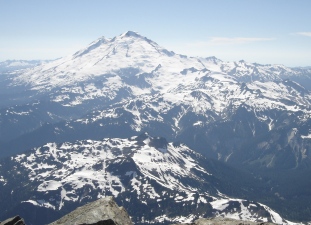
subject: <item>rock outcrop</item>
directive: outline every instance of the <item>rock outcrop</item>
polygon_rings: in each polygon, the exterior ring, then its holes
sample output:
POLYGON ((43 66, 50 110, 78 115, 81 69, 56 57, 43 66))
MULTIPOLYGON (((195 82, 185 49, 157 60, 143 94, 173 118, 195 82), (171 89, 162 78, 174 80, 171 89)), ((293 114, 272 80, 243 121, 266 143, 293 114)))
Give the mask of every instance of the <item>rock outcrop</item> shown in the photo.
POLYGON ((88 223, 84 223, 80 225, 116 225, 113 220, 109 219, 107 220, 98 221, 97 223, 90 223, 92 224, 88 223))
POLYGON ((0 222, 0 225, 25 225, 24 221, 20 216, 16 216, 11 218, 5 220, 5 221, 0 222))
POLYGON ((192 223, 180 224, 174 224, 177 225, 276 225, 275 223, 265 222, 258 222, 244 221, 227 218, 217 217, 213 218, 205 218, 199 219, 192 223))
POLYGON ((128 214, 124 208, 117 205, 113 199, 113 197, 106 197, 80 207, 56 221, 48 225, 71 225, 75 224, 84 225, 133 225, 133 224, 128 214))
MULTIPOLYGON (((87 204, 78 208, 54 222, 48 225, 114 225, 133 225, 133 224, 128 214, 124 208, 118 206, 112 197, 106 197, 87 204)), ((218 217, 213 218, 202 218, 197 220, 192 223, 179 223, 173 225, 277 225, 276 223, 266 222, 256 222, 237 220, 228 218, 218 217)), ((4 221, 0 222, 0 225, 26 225, 23 219, 19 216, 15 216, 4 221)))

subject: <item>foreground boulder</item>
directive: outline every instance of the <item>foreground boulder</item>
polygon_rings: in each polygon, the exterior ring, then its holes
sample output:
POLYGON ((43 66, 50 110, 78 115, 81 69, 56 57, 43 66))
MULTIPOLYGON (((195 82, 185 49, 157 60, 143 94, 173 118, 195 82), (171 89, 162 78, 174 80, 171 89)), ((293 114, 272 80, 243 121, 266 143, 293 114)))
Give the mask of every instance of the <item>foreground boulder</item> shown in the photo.
POLYGON ((83 225, 116 225, 113 220, 110 219, 106 220, 99 221, 96 223, 90 223, 92 224, 89 223, 85 224, 87 223, 80 224, 83 225))
POLYGON ((180 224, 174 224, 177 225, 276 225, 275 223, 265 222, 258 222, 244 221, 227 218, 217 217, 213 218, 211 218, 199 219, 192 223, 180 224))
POLYGON ((48 225, 71 225, 75 224, 84 225, 133 225, 133 224, 128 214, 124 208, 117 205, 113 199, 113 197, 106 197, 80 207, 56 221, 48 225))
POLYGON ((11 218, 5 220, 5 221, 0 222, 0 225, 25 225, 24 221, 20 216, 16 216, 11 218))

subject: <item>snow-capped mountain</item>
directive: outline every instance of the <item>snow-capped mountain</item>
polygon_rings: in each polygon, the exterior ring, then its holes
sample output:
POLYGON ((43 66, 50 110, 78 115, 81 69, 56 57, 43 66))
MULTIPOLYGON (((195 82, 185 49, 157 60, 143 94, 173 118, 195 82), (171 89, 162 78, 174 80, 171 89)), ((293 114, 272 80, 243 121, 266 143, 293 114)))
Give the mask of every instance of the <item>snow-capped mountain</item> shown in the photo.
MULTIPOLYGON (((98 77, 116 77, 116 75, 138 76, 142 76, 146 73, 150 74, 156 72, 169 79, 162 82, 171 81, 170 77, 174 76, 176 81, 182 75, 199 71, 203 71, 219 72, 233 76, 241 82, 245 82, 258 80, 263 81, 280 80, 300 75, 310 74, 311 70, 300 68, 289 68, 282 65, 262 65, 255 63, 248 63, 242 60, 238 62, 224 62, 214 57, 203 58, 193 57, 177 54, 171 51, 167 50, 151 40, 135 32, 129 31, 121 35, 113 38, 101 37, 82 50, 78 51, 74 54, 37 67, 30 70, 17 77, 15 81, 30 84, 33 89, 49 89, 57 87, 61 87, 98 77), (123 70, 130 68, 134 70, 128 72, 123 70)), ((115 83, 117 79, 112 81, 115 83)))
POLYGON ((222 188, 222 181, 212 174, 205 158, 182 144, 168 143, 164 138, 152 137, 147 134, 125 139, 113 138, 99 141, 91 140, 79 141, 72 143, 50 143, 26 153, 15 156, 8 161, 2 161, 1 166, 0 181, 2 191, 2 198, 8 194, 11 199, 17 199, 22 202, 10 202, 13 206, 21 203, 33 208, 48 209, 57 212, 65 212, 84 203, 109 195, 115 197, 117 201, 122 202, 136 224, 160 223, 165 224, 175 222, 191 222, 195 219, 213 215, 252 221, 271 222, 282 224, 295 224, 281 218, 279 214, 262 204, 247 200, 231 198, 220 192, 217 188, 222 188), (24 192, 23 196, 14 192, 24 192), (15 185, 17 181, 21 185, 15 185), (9 189, 12 193, 6 193, 9 189), (23 180, 18 180, 22 176, 23 180))
MULTIPOLYGON (((123 136, 134 135, 144 131, 159 135, 163 132, 160 128, 164 128, 165 136, 172 140, 185 140, 188 145, 205 154, 228 162, 236 157, 236 151, 249 137, 254 138, 274 132, 279 126, 281 119, 288 120, 283 114, 291 114, 294 119, 286 132, 290 133, 293 125, 297 128, 308 122, 310 117, 310 92, 299 84, 290 80, 281 80, 285 77, 298 76, 298 71, 278 65, 266 65, 252 64, 242 61, 230 63, 221 61, 214 57, 204 58, 187 57, 167 50, 161 47, 154 42, 134 32, 130 31, 112 39, 100 38, 74 54, 34 68, 14 77, 9 88, 13 90, 26 86, 31 99, 40 99, 36 107, 40 112, 41 105, 46 105, 43 101, 51 102, 49 107, 44 109, 44 113, 37 114, 37 110, 27 106, 6 108, 1 112, 2 124, 9 123, 8 127, 4 126, 0 140, 5 141, 12 139, 36 129, 42 125, 70 119, 79 119, 57 127, 53 135, 47 135, 54 141, 59 141, 54 136, 60 133, 66 137, 65 131, 70 127, 77 132, 77 126, 92 125, 103 129, 110 124, 123 130, 127 127, 129 131, 123 136), (223 124, 229 122, 240 123, 232 118, 241 117, 240 113, 245 114, 243 119, 251 118, 247 123, 235 124, 230 127, 233 136, 240 135, 235 131, 242 128, 244 136, 236 138, 230 146, 218 146, 223 143, 217 138, 218 144, 213 143, 206 148, 207 132, 217 123, 223 124), (32 127, 27 126, 27 129, 20 129, 20 122, 30 118, 36 118, 32 127), (80 117, 86 113, 91 113, 86 116, 80 117), (68 110, 73 112, 68 116, 68 110)), ((310 160, 308 148, 299 147, 291 157, 297 162, 310 160)), ((268 158, 263 154, 264 166, 270 167, 274 165, 278 158, 274 152, 268 158)), ((298 138, 300 142, 308 142, 299 146, 309 145, 308 139, 301 137, 308 137, 309 131, 304 130, 298 138)), ((113 134, 108 132, 107 136, 117 137, 115 133, 123 131, 117 130, 113 134)), ((256 146, 268 146, 260 142, 256 146)), ((233 161, 242 164, 246 159, 242 161, 233 161)), ((220 132, 214 131, 214 135, 220 132)))
MULTIPOLYGON (((0 79, 0 157, 11 155, 36 147, 49 148, 46 143, 73 143, 83 144, 79 140, 101 141, 105 138, 125 138, 141 134, 146 131, 151 135, 165 137, 170 142, 180 141, 203 155, 232 165, 236 168, 250 171, 265 184, 263 189, 257 189, 256 193, 247 192, 255 198, 261 196, 265 203, 269 203, 290 218, 300 221, 308 221, 311 195, 304 191, 310 186, 311 145, 310 94, 310 68, 290 68, 280 65, 262 65, 243 61, 235 62, 225 62, 215 57, 202 58, 184 56, 167 50, 151 40, 135 32, 130 31, 113 38, 102 37, 72 55, 25 70, 12 73, 0 79), (288 181, 281 180, 285 173, 288 181), (301 185, 294 187, 297 182, 301 185), (283 189, 288 186, 292 188, 283 189)), ((219 198, 214 189, 213 195, 206 189, 197 191, 219 198)), ((37 188, 43 180, 34 179, 31 187, 37 188)), ((176 185, 187 187, 181 175, 176 185)), ((61 205, 49 203, 52 211, 61 205)), ((50 184, 67 186, 72 184, 54 182, 50 184)), ((73 192, 65 196, 78 197, 73 192)), ((190 207, 184 214, 194 209, 190 207)), ((56 164, 61 167, 62 161, 56 164)), ((206 179, 212 177, 205 174, 206 179)), ((205 169, 206 173, 213 173, 205 169)))
MULTIPOLYGON (((102 99, 109 104, 116 102, 122 103, 131 99, 147 101, 158 101, 162 99, 168 105, 187 105, 197 112, 212 111, 221 116, 231 106, 236 107, 245 104, 261 111, 266 109, 277 108, 292 111, 305 110, 310 107, 310 94, 301 86, 291 82, 282 82, 282 78, 297 75, 298 72, 280 65, 261 65, 247 63, 243 61, 230 63, 225 63, 212 57, 208 58, 195 58, 176 54, 161 47, 154 42, 134 32, 128 32, 111 39, 101 38, 92 43, 86 48, 79 51, 72 55, 31 69, 15 77, 11 86, 28 85, 30 90, 36 90, 41 93, 48 93, 49 100, 59 103, 64 106, 74 106, 98 99, 102 99), (202 105, 201 99, 207 98, 202 105)), ((163 111, 170 110, 164 105, 163 111)))
MULTIPOLYGON (((103 37, 93 42, 87 47, 79 51, 74 54, 31 69, 16 77, 12 85, 29 85, 31 90, 37 90, 40 92, 49 92, 54 89, 50 100, 58 102, 64 105, 76 105, 94 99, 103 97, 112 100, 116 98, 121 90, 130 92, 134 96, 158 93, 162 95, 177 88, 182 89, 185 84, 191 84, 190 88, 197 88, 192 84, 196 84, 206 77, 210 77, 217 82, 230 84, 239 82, 266 81, 281 81, 282 79, 297 76, 303 72, 277 65, 263 65, 247 63, 245 61, 233 62, 223 62, 214 57, 204 58, 187 57, 187 56, 176 54, 161 47, 154 42, 134 32, 130 31, 121 35, 111 39, 103 37)), ((254 83, 250 90, 261 90, 263 85, 271 90, 275 88, 270 86, 261 83, 254 83)), ((305 73, 311 73, 307 69, 305 73)), ((236 97, 234 92, 232 98, 236 97)), ((231 98, 226 100, 227 103, 231 98)), ((222 99, 216 100, 223 101, 222 99)))

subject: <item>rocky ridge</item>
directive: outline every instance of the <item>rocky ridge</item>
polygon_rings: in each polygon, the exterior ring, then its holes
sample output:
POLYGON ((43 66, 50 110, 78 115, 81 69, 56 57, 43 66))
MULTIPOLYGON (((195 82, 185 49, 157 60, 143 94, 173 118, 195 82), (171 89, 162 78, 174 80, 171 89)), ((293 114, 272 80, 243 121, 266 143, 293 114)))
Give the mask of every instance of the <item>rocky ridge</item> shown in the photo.
POLYGON ((92 202, 80 207, 56 221, 48 225, 65 225, 80 224, 87 225, 91 224, 106 225, 133 225, 133 224, 127 212, 123 207, 119 207, 112 197, 105 197, 107 198, 102 198, 96 201, 92 202))
MULTIPOLYGON (((131 219, 126 211, 123 207, 119 207, 114 200, 113 197, 106 197, 92 202, 78 208, 54 222, 48 225, 71 225, 75 224, 84 225, 133 225, 131 219)), ((264 222, 256 222, 237 220, 228 218, 218 217, 212 218, 202 218, 197 220, 192 223, 180 223, 174 225, 276 225, 276 223, 264 222)), ((23 220, 23 219, 18 216, 11 218, 6 220, 0 223, 0 225, 26 225, 23 220)))

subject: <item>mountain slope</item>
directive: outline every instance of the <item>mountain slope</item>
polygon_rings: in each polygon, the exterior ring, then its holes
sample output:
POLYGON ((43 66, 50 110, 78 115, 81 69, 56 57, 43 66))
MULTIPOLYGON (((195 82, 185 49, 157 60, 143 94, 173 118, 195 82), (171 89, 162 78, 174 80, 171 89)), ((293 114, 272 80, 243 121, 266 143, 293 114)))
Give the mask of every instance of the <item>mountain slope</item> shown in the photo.
MULTIPOLYGON (((286 224, 293 224, 284 220, 276 213, 267 206, 251 201, 241 199, 231 198, 219 192, 218 188, 223 188, 224 183, 207 170, 208 166, 206 159, 186 146, 181 144, 168 143, 164 138, 152 137, 146 134, 127 139, 105 139, 101 141, 89 140, 58 144, 50 143, 26 153, 13 157, 8 161, 1 161, 2 171, 0 175, 1 179, 2 199, 12 197, 11 206, 27 203, 30 208, 45 208, 49 210, 65 213, 82 204, 109 195, 113 196, 124 205, 136 224, 180 222, 190 222, 198 217, 215 215, 253 221, 268 221, 286 224), (21 185, 15 186, 18 181, 21 185)), ((23 216, 27 222, 31 219, 23 216)), ((1 204, 2 212, 6 211, 1 204)))

